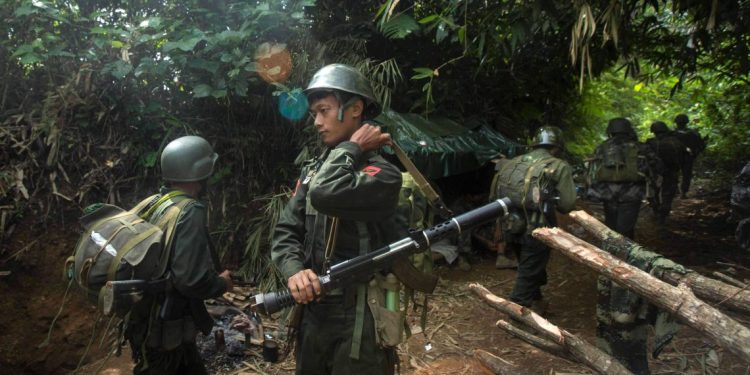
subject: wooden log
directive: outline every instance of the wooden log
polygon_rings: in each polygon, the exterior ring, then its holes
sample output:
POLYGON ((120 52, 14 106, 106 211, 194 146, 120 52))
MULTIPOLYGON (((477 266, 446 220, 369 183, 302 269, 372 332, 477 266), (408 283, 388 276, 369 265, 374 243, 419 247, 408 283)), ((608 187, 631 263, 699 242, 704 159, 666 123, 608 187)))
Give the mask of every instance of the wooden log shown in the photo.
POLYGON ((557 356, 569 360, 573 362, 577 362, 566 350, 563 346, 544 338, 535 335, 517 327, 506 321, 501 319, 496 322, 496 326, 504 330, 514 336, 532 345, 557 356))
POLYGON ((731 351, 750 363, 750 330, 720 311, 695 297, 690 288, 684 284, 674 287, 590 244, 558 228, 538 228, 531 235, 578 262, 592 268, 606 277, 640 295, 656 306, 671 313, 680 321, 705 334, 727 350, 731 351))
MULTIPOLYGON (((742 289, 708 277, 703 276, 690 270, 685 274, 674 271, 667 271, 657 276, 675 286, 684 283, 691 288, 697 297, 718 304, 723 307, 746 314, 750 314, 750 291, 742 289)), ((605 248, 622 260, 630 250, 639 245, 633 241, 612 230, 592 216, 584 211, 573 211, 569 215, 575 222, 583 227, 597 239, 604 244, 600 247, 605 248)))
POLYGON ((480 284, 472 283, 468 287, 492 307, 529 326, 545 338, 565 348, 572 358, 601 374, 609 374, 626 375, 632 373, 616 360, 599 349, 576 336, 554 325, 531 310, 495 295, 480 284))
POLYGON ((480 363, 495 374, 502 375, 521 375, 526 373, 513 364, 489 352, 480 349, 476 349, 473 355, 480 363))

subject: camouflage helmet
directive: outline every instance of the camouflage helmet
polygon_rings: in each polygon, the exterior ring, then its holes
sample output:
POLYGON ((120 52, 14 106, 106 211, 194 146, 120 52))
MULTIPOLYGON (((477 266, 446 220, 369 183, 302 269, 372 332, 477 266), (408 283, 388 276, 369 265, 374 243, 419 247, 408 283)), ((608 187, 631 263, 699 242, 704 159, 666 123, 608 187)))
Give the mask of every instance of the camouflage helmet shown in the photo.
POLYGON ((656 121, 651 124, 650 129, 652 133, 657 134, 665 133, 669 132, 669 129, 665 122, 660 121, 656 121))
POLYGON ((685 114, 680 114, 675 117, 674 122, 680 127, 684 127, 689 121, 689 117, 685 114))
POLYGON ((631 135, 635 134, 634 130, 631 123, 628 119, 624 118, 614 118, 609 121, 606 131, 608 135, 612 136, 616 134, 620 134, 631 135))
POLYGON ((562 137, 562 131, 560 128, 553 126, 544 126, 537 129, 531 145, 532 147, 545 146, 556 146, 562 148, 564 144, 562 137))
MULTIPOLYGON (((366 78, 359 70, 351 66, 343 64, 330 64, 320 69, 316 72, 306 88, 303 92, 308 97, 313 93, 322 91, 327 92, 333 91, 337 96, 337 99, 341 100, 336 91, 340 91, 361 97, 365 103, 365 108, 373 111, 377 111, 378 104, 369 81, 366 78)), ((340 110, 340 121, 343 113, 343 108, 348 104, 344 102, 340 110)))
POLYGON ((185 136, 172 141, 166 146, 161 155, 161 166, 162 178, 167 181, 180 182, 203 181, 212 175, 218 155, 213 151, 212 147, 204 138, 197 136, 185 136))

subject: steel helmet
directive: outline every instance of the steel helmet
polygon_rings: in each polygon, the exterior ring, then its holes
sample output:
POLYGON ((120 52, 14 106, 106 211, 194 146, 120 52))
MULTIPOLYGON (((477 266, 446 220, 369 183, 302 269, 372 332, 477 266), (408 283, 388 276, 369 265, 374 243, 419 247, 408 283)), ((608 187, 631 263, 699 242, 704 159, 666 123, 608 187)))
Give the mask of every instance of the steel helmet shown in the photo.
POLYGON ((685 114, 680 114, 675 117, 674 121, 678 126, 679 127, 684 127, 689 121, 689 117, 685 114))
POLYGON ((657 134, 665 133, 669 132, 669 129, 665 122, 660 121, 656 121, 651 124, 650 129, 652 133, 657 134))
MULTIPOLYGON (((361 97, 365 103, 365 108, 375 112, 378 108, 378 104, 369 81, 366 78, 359 70, 351 66, 343 64, 330 64, 322 68, 316 72, 307 87, 303 92, 308 97, 315 92, 324 91, 332 91, 336 90, 355 95, 361 97)), ((342 102, 342 108, 340 108, 340 120, 343 113, 343 108, 347 104, 342 102)), ((337 99, 341 99, 337 94, 337 99)))
POLYGON ((532 147, 543 146, 556 146, 562 148, 563 146, 562 131, 560 128, 553 126, 544 126, 539 128, 536 132, 532 142, 532 147))
POLYGON ((631 123, 628 119, 624 118, 614 118, 609 121, 606 132, 611 136, 618 134, 632 135, 635 134, 631 123))
POLYGON ((218 155, 214 152, 212 147, 204 138, 197 136, 184 136, 170 142, 163 151, 161 157, 161 166, 162 178, 167 181, 182 182, 200 181, 206 179, 212 175, 218 155))

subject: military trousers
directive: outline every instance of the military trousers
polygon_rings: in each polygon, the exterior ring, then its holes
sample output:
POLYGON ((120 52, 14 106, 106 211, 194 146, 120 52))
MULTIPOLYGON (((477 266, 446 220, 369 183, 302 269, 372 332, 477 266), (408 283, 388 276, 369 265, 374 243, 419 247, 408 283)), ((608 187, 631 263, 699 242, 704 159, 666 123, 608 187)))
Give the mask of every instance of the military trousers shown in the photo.
POLYGON ((691 157, 687 157, 684 161, 682 165, 682 177, 680 189, 681 193, 683 196, 687 194, 689 190, 693 176, 693 172, 694 162, 695 158, 691 157))
POLYGON ((315 375, 331 374, 336 375, 354 374, 359 375, 384 375, 393 373, 395 353, 392 349, 383 349, 376 343, 374 321, 369 308, 365 306, 360 348, 358 360, 350 357, 356 317, 356 306, 346 306, 343 302, 343 296, 329 296, 318 302, 314 302, 305 306, 297 342, 296 357, 296 374, 315 375))
POLYGON ((514 302, 527 307, 531 306, 532 302, 542 299, 541 287, 547 284, 547 275, 546 268, 550 254, 550 249, 541 242, 527 234, 509 239, 516 253, 518 264, 516 281, 510 296, 510 300, 514 302))
POLYGON ((661 203, 659 209, 659 215, 665 219, 670 214, 673 201, 677 193, 678 187, 679 173, 675 170, 673 171, 666 171, 662 176, 662 185, 660 189, 660 197, 661 203))
POLYGON ((641 203, 640 201, 619 202, 613 201, 604 201, 603 203, 605 218, 605 224, 611 229, 629 238, 634 240, 635 227, 636 225, 641 203))

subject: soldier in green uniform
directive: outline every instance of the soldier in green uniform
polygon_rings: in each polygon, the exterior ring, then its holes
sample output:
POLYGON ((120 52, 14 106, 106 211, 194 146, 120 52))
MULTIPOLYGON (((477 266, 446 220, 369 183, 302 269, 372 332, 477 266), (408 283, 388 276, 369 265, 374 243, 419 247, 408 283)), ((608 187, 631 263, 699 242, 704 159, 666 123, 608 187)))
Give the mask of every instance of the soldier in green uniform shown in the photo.
POLYGON ((376 114, 378 107, 370 85, 363 75, 353 67, 334 63, 324 67, 315 74, 305 91, 314 125, 326 149, 321 155, 304 164, 293 195, 281 216, 275 230, 271 255, 273 261, 281 271, 296 302, 304 305, 297 341, 296 374, 381 374, 394 372, 395 351, 382 345, 382 337, 376 334, 376 323, 368 303, 373 298, 365 285, 348 285, 322 296, 318 276, 329 266, 377 249, 398 239, 394 222, 401 184, 400 170, 375 152, 391 142, 390 135, 363 121, 376 114))
POLYGON ((516 224, 503 224, 503 235, 507 244, 515 250, 518 262, 516 282, 510 296, 511 300, 519 304, 542 312, 546 307, 546 303, 543 299, 541 288, 547 281, 546 267, 550 253, 549 248, 530 235, 533 230, 540 227, 556 226, 554 209, 565 214, 574 208, 576 197, 576 190, 572 175, 572 169, 568 163, 557 157, 563 152, 562 131, 557 127, 544 126, 537 131, 532 144, 532 151, 528 153, 503 162, 498 167, 493 198, 508 196, 516 209, 516 224), (531 200, 535 200, 535 204, 529 205, 531 200))
POLYGON ((624 118, 615 118, 609 121, 607 129, 608 139, 597 147, 589 165, 589 187, 587 195, 590 199, 603 202, 605 218, 605 224, 610 228, 634 240, 635 227, 641 204, 646 194, 646 181, 654 181, 662 169, 660 160, 650 148, 639 141, 630 121, 624 118))
MULTIPOLYGON (((125 338, 129 341, 136 364, 134 374, 208 374, 194 342, 198 331, 209 334, 213 326, 213 321, 206 309, 203 300, 220 296, 225 292, 232 289, 233 285, 229 271, 217 272, 218 260, 211 247, 206 222, 206 207, 196 199, 204 189, 207 179, 212 175, 217 157, 207 140, 197 136, 185 136, 170 142, 165 148, 161 156, 162 177, 167 183, 160 191, 161 196, 169 194, 171 198, 161 206, 175 203, 185 199, 194 200, 185 206, 177 220, 167 271, 173 287, 166 295, 144 297, 148 301, 142 301, 135 305, 125 324, 125 338)), ((156 207, 148 222, 156 223, 166 210, 161 207, 156 207)))
POLYGON ((654 136, 645 142, 656 154, 661 159, 663 166, 661 184, 656 187, 656 191, 654 195, 650 200, 659 223, 664 224, 671 210, 673 200, 676 195, 678 187, 679 173, 687 152, 686 147, 667 126, 663 121, 656 121, 651 124, 650 128, 654 136))
POLYGON ((688 152, 682 164, 682 178, 680 186, 681 194, 681 198, 685 198, 690 187, 693 175, 693 170, 694 162, 697 157, 706 147, 706 142, 695 129, 691 129, 686 126, 689 122, 689 117, 684 114, 679 114, 674 119, 676 126, 675 135, 679 138, 681 142, 687 146, 688 152))

